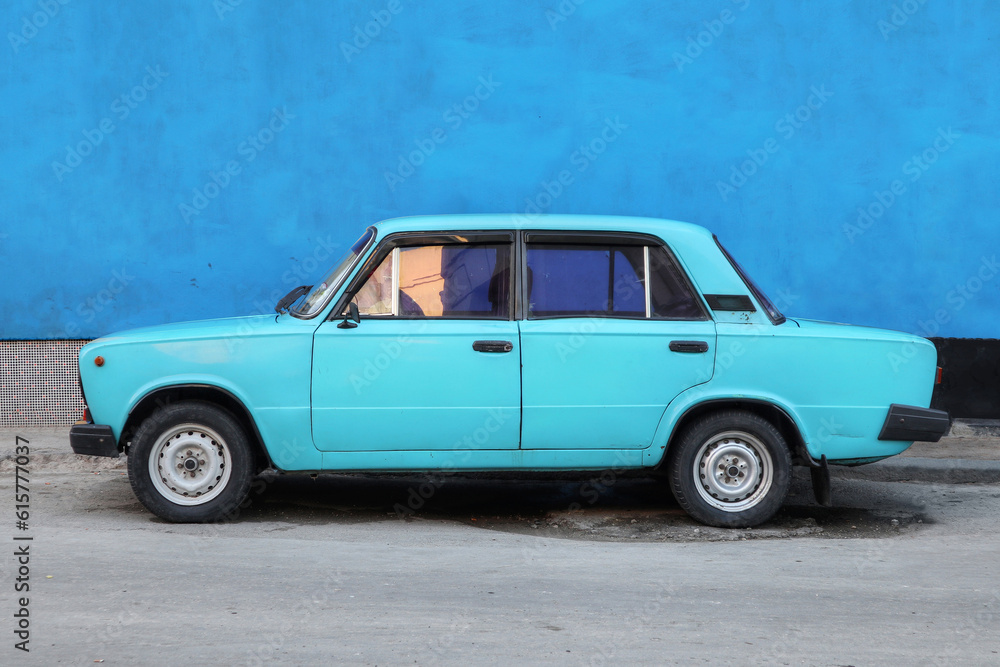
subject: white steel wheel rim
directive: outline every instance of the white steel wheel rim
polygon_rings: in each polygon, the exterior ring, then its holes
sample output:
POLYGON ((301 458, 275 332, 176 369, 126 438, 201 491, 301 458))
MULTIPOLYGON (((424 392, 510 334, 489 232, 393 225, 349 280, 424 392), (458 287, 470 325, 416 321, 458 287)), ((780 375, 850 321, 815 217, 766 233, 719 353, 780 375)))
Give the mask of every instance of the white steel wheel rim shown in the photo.
POLYGON ((757 506, 767 495, 773 483, 774 465, 767 447, 757 438, 748 433, 740 431, 728 431, 714 435, 705 441, 699 449, 694 461, 693 471, 695 484, 701 498, 713 507, 728 512, 739 512, 757 506))
POLYGON ((155 488, 164 498, 178 505, 191 506, 207 503, 222 493, 229 481, 232 469, 230 449, 224 440, 213 430, 199 424, 183 424, 166 431, 158 438, 151 451, 149 459, 149 474, 155 488))

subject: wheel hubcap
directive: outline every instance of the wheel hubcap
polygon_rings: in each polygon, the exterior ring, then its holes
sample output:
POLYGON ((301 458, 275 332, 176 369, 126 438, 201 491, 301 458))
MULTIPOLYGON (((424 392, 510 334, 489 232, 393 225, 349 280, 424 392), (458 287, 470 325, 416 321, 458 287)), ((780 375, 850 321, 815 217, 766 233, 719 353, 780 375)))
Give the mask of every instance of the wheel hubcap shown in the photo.
POLYGON ((216 497, 226 488, 231 472, 231 455, 227 444, 216 432, 202 425, 184 424, 169 430, 162 434, 153 446, 149 461, 149 473, 154 486, 159 493, 171 502, 181 505, 197 505, 205 503, 216 497))
POLYGON ((702 445, 695 459, 693 471, 700 496, 712 506, 730 512, 743 511, 758 504, 767 495, 772 483, 773 465, 770 453, 759 439, 745 432, 732 431, 715 435, 702 445))

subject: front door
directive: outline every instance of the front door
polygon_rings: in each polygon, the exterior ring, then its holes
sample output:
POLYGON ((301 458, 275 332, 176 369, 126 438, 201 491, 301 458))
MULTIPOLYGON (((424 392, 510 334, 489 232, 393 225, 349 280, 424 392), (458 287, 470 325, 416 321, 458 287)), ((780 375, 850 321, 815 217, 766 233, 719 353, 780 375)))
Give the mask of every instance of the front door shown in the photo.
POLYGON ((362 320, 355 327, 341 328, 339 319, 323 323, 314 334, 312 393, 313 438, 321 451, 464 450, 517 449, 520 435, 520 348, 517 323, 512 319, 512 234, 474 234, 439 236, 387 237, 362 271, 369 276, 349 297, 358 305, 362 320))
POLYGON ((648 447, 666 406, 681 392, 713 377, 716 335, 715 326, 672 253, 657 241, 627 236, 528 233, 526 237, 525 306, 526 319, 521 324, 523 376, 522 449, 611 449, 648 447))

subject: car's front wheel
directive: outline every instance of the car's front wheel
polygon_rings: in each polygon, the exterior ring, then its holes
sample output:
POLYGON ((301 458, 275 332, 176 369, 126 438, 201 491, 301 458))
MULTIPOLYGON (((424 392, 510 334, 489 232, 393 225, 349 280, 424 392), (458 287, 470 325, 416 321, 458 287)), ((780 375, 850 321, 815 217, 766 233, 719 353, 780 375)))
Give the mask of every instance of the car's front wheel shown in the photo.
POLYGON ((248 494, 254 469, 253 453, 243 429, 229 413, 211 404, 198 401, 185 401, 158 409, 142 423, 136 432, 128 452, 128 469, 130 482, 136 496, 145 507, 158 516, 171 522, 206 522, 232 517, 248 494))
POLYGON ((783 436, 770 422, 753 413, 737 410, 728 410, 707 415, 687 427, 672 447, 669 463, 670 484, 678 503, 695 519, 708 525, 723 527, 747 527, 759 525, 773 517, 786 499, 791 479, 791 457, 783 436))

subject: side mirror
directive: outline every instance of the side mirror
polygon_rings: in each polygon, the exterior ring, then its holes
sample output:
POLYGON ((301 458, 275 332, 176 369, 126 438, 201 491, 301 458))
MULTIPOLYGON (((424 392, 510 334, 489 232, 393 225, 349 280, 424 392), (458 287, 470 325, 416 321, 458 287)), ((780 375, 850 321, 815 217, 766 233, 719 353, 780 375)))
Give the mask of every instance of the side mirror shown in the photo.
POLYGON ((357 326, 360 321, 360 316, 358 306, 354 301, 349 301, 347 311, 345 314, 344 319, 337 327, 344 329, 357 327, 357 326))

